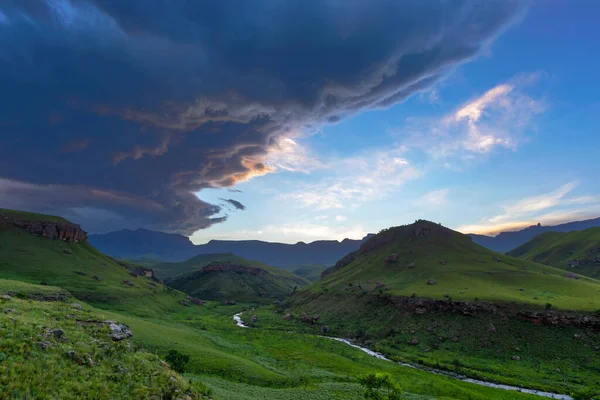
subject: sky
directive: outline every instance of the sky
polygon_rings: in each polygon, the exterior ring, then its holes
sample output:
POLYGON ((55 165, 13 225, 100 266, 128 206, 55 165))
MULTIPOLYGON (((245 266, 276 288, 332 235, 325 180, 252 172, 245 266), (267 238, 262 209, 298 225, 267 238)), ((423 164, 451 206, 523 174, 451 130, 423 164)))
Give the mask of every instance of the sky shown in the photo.
POLYGON ((465 233, 494 234, 539 223, 548 225, 600 216, 599 154, 600 144, 600 55, 595 49, 600 48, 600 3, 592 0, 387 1, 305 0, 276 1, 96 0, 0 0, 0 207, 62 215, 93 233, 142 228, 189 235, 196 244, 215 239, 252 239, 287 242, 356 238, 424 217, 465 233))

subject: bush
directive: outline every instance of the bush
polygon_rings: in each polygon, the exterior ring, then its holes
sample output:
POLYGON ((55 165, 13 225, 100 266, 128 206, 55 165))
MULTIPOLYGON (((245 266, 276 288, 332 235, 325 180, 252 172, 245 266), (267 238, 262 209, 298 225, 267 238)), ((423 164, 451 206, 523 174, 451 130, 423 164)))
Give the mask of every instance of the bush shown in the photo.
POLYGON ((169 351, 167 357, 166 355, 166 360, 170 365, 172 369, 179 373, 185 372, 185 368, 190 359, 190 357, 174 349, 169 351))
POLYGON ((401 400, 401 389, 396 384, 392 382, 390 375, 379 373, 371 373, 359 379, 360 384, 366 388, 364 395, 365 399, 374 400, 401 400))
POLYGON ((552 308, 553 307, 551 303, 546 303, 545 308, 546 311, 550 311, 552 308))

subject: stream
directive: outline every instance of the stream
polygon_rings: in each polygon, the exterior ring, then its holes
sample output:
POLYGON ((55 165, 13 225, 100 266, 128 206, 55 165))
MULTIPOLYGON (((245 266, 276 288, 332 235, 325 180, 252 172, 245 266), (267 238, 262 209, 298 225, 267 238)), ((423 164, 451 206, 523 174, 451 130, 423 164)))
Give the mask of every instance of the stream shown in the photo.
MULTIPOLYGON (((528 394, 535 395, 552 399, 567 400, 574 400, 571 396, 553 393, 507 385, 494 383, 486 381, 475 379, 448 371, 427 367, 416 364, 401 362, 396 362, 397 364, 408 367, 466 382, 482 386, 510 391, 515 391, 528 394)), ((340 342, 352 347, 360 350, 369 355, 378 359, 394 362, 382 354, 360 346, 347 339, 333 337, 321 336, 321 337, 340 342)), ((249 328, 249 326, 245 325, 241 317, 242 313, 237 313, 232 317, 238 327, 249 328)))

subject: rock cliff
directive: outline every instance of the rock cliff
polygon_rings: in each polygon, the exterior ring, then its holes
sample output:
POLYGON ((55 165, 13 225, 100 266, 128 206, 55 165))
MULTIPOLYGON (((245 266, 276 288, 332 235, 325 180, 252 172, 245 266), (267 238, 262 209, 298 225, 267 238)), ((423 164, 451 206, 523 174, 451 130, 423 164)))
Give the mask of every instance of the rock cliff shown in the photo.
POLYGON ((259 268, 255 268, 239 264, 230 263, 224 262, 214 262, 202 268, 201 272, 210 272, 212 271, 227 272, 246 273, 252 275, 264 275, 269 273, 264 270, 259 268))
POLYGON ((70 242, 87 242, 87 233, 81 229, 79 225, 74 224, 67 222, 63 222, 36 220, 30 220, 17 218, 5 215, 0 215, 0 227, 14 226, 23 229, 29 233, 42 236, 53 240, 58 239, 70 242))

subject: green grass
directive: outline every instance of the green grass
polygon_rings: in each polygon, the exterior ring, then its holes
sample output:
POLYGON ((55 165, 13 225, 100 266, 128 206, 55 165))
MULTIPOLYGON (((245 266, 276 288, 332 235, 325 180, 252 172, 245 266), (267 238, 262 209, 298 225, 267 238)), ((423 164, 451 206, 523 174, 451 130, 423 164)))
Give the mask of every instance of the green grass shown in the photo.
POLYGON ((200 298, 209 300, 232 299, 239 301, 255 301, 262 302, 285 298, 299 287, 305 286, 311 282, 304 278, 296 275, 291 272, 255 261, 247 260, 229 253, 222 254, 200 255, 180 263, 174 263, 160 264, 153 267, 157 276, 168 276, 164 279, 168 285, 200 298), (247 272, 229 271, 203 271, 202 268, 212 263, 228 263, 240 265, 250 268, 256 268, 265 272, 256 275, 247 272))
MULTIPOLYGON (((0 307, 16 309, 19 315, 0 313, 0 351, 6 358, 0 360, 2 393, 10 393, 5 398, 81 398, 92 393, 99 398, 168 398, 173 389, 206 393, 203 381, 213 391, 212 398, 221 399, 356 399, 363 398, 357 378, 372 372, 387 372, 404 390, 406 399, 422 400, 427 399, 534 399, 534 396, 482 387, 405 367, 369 356, 344 344, 316 336, 319 327, 284 320, 269 307, 246 304, 224 306, 210 301, 203 306, 184 307, 178 304, 184 294, 161 286, 151 286, 146 278, 134 278, 124 269, 86 244, 70 244, 47 239, 10 228, 0 230, 0 294, 10 292, 16 295, 0 307), (130 325, 134 333, 130 348, 108 341, 106 327, 96 322, 111 319, 130 325), (183 379, 160 365, 159 358, 163 359, 173 348, 190 357, 183 379), (40 340, 42 326, 63 329, 69 341, 54 343, 42 353, 36 342, 40 340), (258 320, 252 330, 233 325, 232 314, 243 310, 245 319, 257 314, 258 320), (71 349, 85 357, 80 363, 63 355, 71 349), (83 305, 83 310, 72 309, 70 293, 83 305), (122 279, 130 279, 136 286, 123 285, 122 279), (92 356, 95 367, 86 364, 88 355, 92 356), (119 365, 128 370, 128 374, 119 373, 119 365), (177 384, 169 384, 171 375, 177 379, 177 384), (92 279, 93 274, 101 275, 102 281, 92 279), (86 271, 86 276, 77 275, 74 271, 86 271), (54 301, 35 301, 26 299, 31 298, 54 301), (43 280, 48 286, 35 285, 43 280), (101 391, 93 391, 92 385, 99 387, 101 391), (67 247, 73 254, 64 253, 67 247)), ((370 308, 360 302, 361 297, 343 293, 342 297, 321 304, 329 304, 331 315, 323 314, 322 319, 333 326, 333 334, 343 336, 360 328, 353 324, 366 320, 360 312, 370 315, 372 331, 365 332, 363 337, 395 357, 408 357, 393 342, 395 335, 378 337, 378 327, 387 325, 385 318, 398 318, 398 325, 405 324, 399 315, 387 315, 390 310, 385 307, 370 308), (334 318, 337 306, 349 313, 334 318)), ((479 369, 484 360, 450 348, 445 358, 462 355, 461 368, 479 369)), ((529 374, 524 373, 520 383, 528 385, 536 370, 532 369, 529 374)), ((583 351, 578 345, 573 345, 575 358, 583 351)), ((493 370, 480 372, 494 376, 497 372, 493 370)), ((474 349, 475 344, 465 347, 465 353, 474 349)), ((579 387, 570 380, 564 386, 579 387)), ((438 357, 429 352, 431 363, 438 357)), ((312 290, 301 294, 312 296, 312 290)), ((518 380, 514 373, 508 378, 518 380)))
POLYGON ((17 219, 36 221, 51 222, 68 222, 67 220, 61 217, 50 215, 40 214, 36 213, 17 210, 13 210, 0 208, 0 216, 4 215, 5 216, 17 219))
MULTIPOLYGON (((57 399, 169 398, 177 397, 177 392, 190 394, 199 399, 209 392, 202 383, 196 380, 191 383, 163 365, 157 356, 126 342, 115 342, 109 337, 110 331, 104 321, 106 316, 87 306, 80 310, 69 305, 72 298, 64 302, 45 302, 26 300, 14 297, 10 300, 0 300, 0 365, 0 399, 57 399), (65 334, 57 339, 51 331, 59 328, 65 334)), ((61 289, 10 282, 3 279, 0 283, 0 292, 9 287, 18 289, 21 295, 60 293, 61 289)))
POLYGON ((142 315, 157 313, 173 312, 183 307, 178 303, 185 295, 159 284, 152 286, 149 279, 142 277, 134 277, 125 269, 87 243, 69 243, 32 235, 21 229, 9 227, 0 229, 0 278, 37 284, 44 282, 52 286, 60 287, 70 292, 78 298, 98 307, 142 315), (133 287, 123 283, 124 279, 134 283, 133 287), (100 277, 100 282, 92 277, 96 275, 100 277), (70 250, 72 254, 67 254, 64 250, 70 250), (80 276, 77 271, 86 273, 80 276))
POLYGON ((589 276, 595 278, 600 278, 600 264, 586 263, 582 265, 571 267, 567 266, 568 261, 576 259, 592 259, 600 257, 600 228, 591 228, 584 230, 565 233, 553 232, 549 232, 541 234, 525 244, 509 252, 508 254, 515 257, 548 265, 567 270, 574 273, 589 276))
POLYGON ((302 266, 294 270, 293 269, 293 273, 297 275, 305 278, 311 282, 317 281, 321 279, 321 273, 328 267, 322 264, 313 264, 309 265, 302 266))
POLYGON ((585 277, 575 280, 564 277, 564 271, 551 267, 492 252, 472 242, 469 237, 432 223, 422 221, 414 225, 392 228, 370 240, 389 239, 389 243, 363 254, 358 254, 355 260, 345 267, 331 273, 322 280, 302 289, 311 293, 337 293, 360 294, 364 292, 373 294, 380 293, 398 296, 412 296, 442 299, 449 297, 454 300, 469 301, 515 302, 540 306, 550 303, 557 308, 573 310, 600 310, 600 281, 585 277), (427 228, 432 230, 427 236, 415 237, 416 228, 427 228), (386 264, 384 258, 393 253, 399 254, 397 262, 386 264), (435 279, 435 285, 426 284, 429 278, 435 279), (416 263, 416 268, 409 268, 409 263, 416 263), (384 285, 379 289, 375 288, 378 282, 384 285), (445 260, 447 265, 441 265, 439 260, 445 260))

